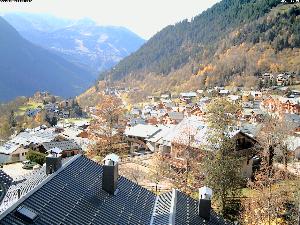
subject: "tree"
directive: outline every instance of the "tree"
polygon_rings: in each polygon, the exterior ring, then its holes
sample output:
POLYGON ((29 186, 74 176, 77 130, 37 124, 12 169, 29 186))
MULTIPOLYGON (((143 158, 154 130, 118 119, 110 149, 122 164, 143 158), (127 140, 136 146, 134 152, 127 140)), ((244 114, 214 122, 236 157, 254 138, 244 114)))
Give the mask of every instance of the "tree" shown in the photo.
POLYGON ((287 140, 289 136, 293 130, 291 130, 292 125, 283 118, 281 119, 274 115, 272 116, 265 116, 263 123, 258 136, 258 141, 262 150, 263 150, 261 154, 266 160, 269 169, 272 171, 273 163, 276 159, 278 163, 283 163, 286 173, 287 171, 287 165, 289 158, 287 146, 287 140))
POLYGON ((90 128, 89 132, 92 138, 96 143, 90 148, 89 153, 91 155, 95 155, 104 156, 110 153, 124 154, 126 146, 122 143, 122 136, 120 132, 121 124, 121 119, 124 113, 122 105, 122 101, 118 98, 113 96, 102 95, 101 102, 97 105, 95 114, 93 115, 94 119, 91 122, 90 128))
POLYGON ((49 115, 50 114, 46 112, 44 115, 44 121, 46 121, 50 126, 54 126, 57 125, 58 120, 57 117, 52 115, 53 116, 49 115))
POLYGON ((241 171, 241 158, 235 154, 235 140, 231 138, 231 134, 237 121, 236 115, 240 112, 240 107, 230 102, 224 98, 219 98, 214 100, 207 106, 208 114, 207 120, 209 128, 209 133, 207 139, 207 144, 205 147, 208 153, 203 165, 205 169, 205 183, 214 190, 214 198, 221 212, 225 217, 229 215, 228 210, 231 210, 228 208, 229 198, 239 196, 241 188, 244 182, 241 171))
POLYGON ((1 140, 4 141, 8 139, 10 137, 11 133, 10 126, 7 119, 5 118, 0 118, 0 143, 1 145, 1 140))
POLYGON ((244 208, 243 219, 249 224, 271 224, 275 223, 282 224, 296 224, 297 210, 299 202, 297 195, 300 189, 300 182, 288 173, 287 164, 290 159, 289 158, 287 147, 287 139, 292 130, 290 124, 283 119, 273 116, 266 116, 262 124, 262 127, 258 135, 258 140, 260 144, 259 155, 261 162, 259 170, 256 173, 253 180, 248 182, 248 187, 251 191, 252 195, 250 199, 245 199, 243 203, 244 208), (284 171, 278 168, 275 163, 275 162, 284 164, 284 171))
POLYGON ((150 179, 154 184, 155 182, 155 192, 157 195, 159 190, 158 186, 161 181, 165 181, 166 179, 166 177, 171 177, 165 172, 169 170, 166 167, 167 164, 162 162, 163 159, 159 153, 155 153, 152 159, 152 163, 150 165, 150 169, 149 167, 150 173, 150 179))
POLYGON ((264 84, 262 80, 260 79, 259 78, 258 85, 258 90, 261 90, 264 86, 264 84))
POLYGON ((75 115, 73 116, 80 117, 83 115, 83 111, 79 104, 78 103, 76 99, 73 99, 72 101, 71 108, 72 115, 73 114, 75 115))
POLYGON ((17 125, 17 123, 14 111, 12 110, 9 116, 9 122, 10 128, 15 128, 17 125))
POLYGON ((137 184, 138 184, 145 179, 145 178, 141 172, 140 169, 141 166, 133 163, 125 164, 121 171, 122 175, 133 181, 137 184))
POLYGON ((300 200, 299 196, 300 184, 299 180, 292 177, 288 179, 284 179, 280 171, 274 171, 272 178, 268 178, 268 173, 263 164, 262 169, 255 175, 255 180, 248 185, 251 196, 249 196, 243 200, 243 206, 244 210, 242 215, 242 219, 244 223, 249 225, 264 224, 269 225, 276 224, 280 225, 291 224, 299 224, 299 204, 300 200))
POLYGON ((187 194, 190 195, 194 194, 197 189, 203 186, 203 171, 201 167, 199 167, 199 162, 200 150, 195 151, 192 149, 188 150, 189 146, 174 146, 175 148, 179 148, 183 152, 180 156, 181 160, 177 161, 173 159, 163 155, 157 154, 156 157, 156 165, 153 172, 152 176, 157 184, 160 180, 168 178, 172 184, 174 188, 178 189, 187 194))
POLYGON ((50 101, 50 102, 54 104, 56 101, 56 97, 55 96, 51 96, 50 101))
POLYGON ((51 126, 56 126, 58 121, 57 117, 53 116, 50 123, 51 126))
POLYGON ((43 165, 45 162, 46 158, 46 154, 41 153, 36 151, 31 150, 29 151, 28 152, 26 156, 26 159, 31 161, 34 162, 39 163, 37 164, 43 165))

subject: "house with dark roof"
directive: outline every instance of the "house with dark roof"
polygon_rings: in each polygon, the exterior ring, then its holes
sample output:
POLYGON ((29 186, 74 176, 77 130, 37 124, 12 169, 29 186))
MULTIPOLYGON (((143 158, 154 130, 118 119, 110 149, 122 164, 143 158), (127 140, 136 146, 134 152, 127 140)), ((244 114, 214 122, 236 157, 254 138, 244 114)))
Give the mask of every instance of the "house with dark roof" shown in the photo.
POLYGON ((60 149, 61 151, 62 157, 67 157, 76 155, 80 153, 81 151, 81 147, 73 140, 68 140, 64 141, 58 141, 46 142, 42 144, 42 148, 41 149, 42 152, 51 152, 52 149, 60 149))
POLYGON ((213 212, 210 206, 210 198, 205 198, 201 193, 199 201, 191 198, 180 191, 176 190, 157 196, 153 193, 123 177, 118 175, 118 158, 114 155, 106 156, 103 166, 85 157, 80 155, 75 156, 65 164, 61 165, 61 160, 59 155, 49 155, 46 159, 46 178, 38 185, 22 197, 7 209, 0 216, 0 223, 3 225, 26 225, 31 224, 50 225, 57 224, 72 225, 76 224, 85 225, 97 224, 102 225, 118 224, 143 225, 158 225, 171 224, 181 225, 185 224, 189 225, 215 225, 230 224, 213 212))

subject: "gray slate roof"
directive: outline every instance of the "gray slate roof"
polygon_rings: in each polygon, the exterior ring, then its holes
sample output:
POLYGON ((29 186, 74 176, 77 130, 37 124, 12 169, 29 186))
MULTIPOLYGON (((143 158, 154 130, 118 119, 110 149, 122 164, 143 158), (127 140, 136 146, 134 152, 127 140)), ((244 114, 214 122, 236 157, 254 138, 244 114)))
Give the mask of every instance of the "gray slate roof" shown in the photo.
POLYGON ((0 204, 2 200, 3 199, 8 188, 9 188, 13 181, 13 179, 7 174, 2 170, 0 170, 0 191, 1 189, 0 196, 0 204))
MULTIPOLYGON (((119 177, 119 191, 116 196, 112 196, 102 190, 101 186, 102 174, 102 167, 98 164, 82 156, 74 157, 74 161, 54 176, 47 177, 49 180, 38 190, 30 195, 25 201, 17 204, 19 206, 27 206, 38 214, 38 218, 35 224, 47 225, 60 224, 68 224, 73 225, 78 224, 82 225, 89 224, 101 224, 105 225, 114 224, 149 224, 156 195, 137 185, 123 177, 119 177)), ((16 208, 2 218, 0 223, 4 225, 13 224, 27 224, 15 215, 16 208)))
POLYGON ((133 225, 162 225, 169 224, 170 218, 177 225, 217 225, 227 224, 213 212, 212 213, 210 222, 205 222, 197 215, 197 201, 176 190, 157 196, 151 192, 121 176, 119 178, 118 188, 119 190, 116 195, 110 195, 106 192, 102 190, 102 166, 82 156, 77 155, 64 165, 60 170, 53 174, 48 176, 42 183, 22 198, 0 216, 0 224, 5 225, 24 225, 28 224, 19 217, 16 212, 19 207, 26 207, 37 214, 37 219, 34 224, 41 225, 51 225, 55 224, 66 225, 90 225, 94 224, 107 225, 115 224, 122 225, 128 224, 133 225))
POLYGON ((79 150, 81 149, 79 145, 72 140, 69 140, 65 141, 58 141, 60 142, 55 141, 43 143, 44 148, 48 151, 54 148, 58 148, 62 150, 62 151, 71 150, 79 150))
POLYGON ((190 197, 183 193, 178 191, 177 194, 176 214, 175 219, 175 224, 196 225, 227 225, 231 224, 231 223, 224 221, 224 219, 220 217, 212 210, 211 211, 210 219, 209 221, 205 221, 205 220, 198 216, 198 201, 190 197))
POLYGON ((170 216, 170 210, 172 198, 172 192, 167 192, 157 197, 150 224, 152 225, 169 224, 170 216))
POLYGON ((156 225, 169 224, 170 221, 175 221, 175 224, 182 225, 228 225, 232 223, 227 222, 220 217, 212 210, 211 211, 210 221, 206 221, 198 216, 198 201, 177 190, 173 190, 173 191, 163 194, 157 197, 151 220, 151 225, 156 225), (175 215, 172 214, 172 211, 175 211, 175 215), (176 218, 172 218, 173 215, 176 218))

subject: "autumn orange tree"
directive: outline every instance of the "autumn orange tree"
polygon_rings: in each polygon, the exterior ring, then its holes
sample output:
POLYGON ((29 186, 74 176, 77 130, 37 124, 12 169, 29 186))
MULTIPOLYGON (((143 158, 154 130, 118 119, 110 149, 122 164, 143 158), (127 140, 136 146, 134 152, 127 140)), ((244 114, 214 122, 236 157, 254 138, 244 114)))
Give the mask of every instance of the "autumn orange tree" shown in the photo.
POLYGON ((96 107, 96 109, 92 116, 94 118, 91 122, 89 130, 90 137, 91 137, 94 144, 91 145, 88 153, 93 156, 104 156, 111 153, 123 154, 126 149, 122 140, 122 135, 120 131, 122 118, 124 115, 124 111, 121 99, 115 96, 103 95, 100 102, 96 107))

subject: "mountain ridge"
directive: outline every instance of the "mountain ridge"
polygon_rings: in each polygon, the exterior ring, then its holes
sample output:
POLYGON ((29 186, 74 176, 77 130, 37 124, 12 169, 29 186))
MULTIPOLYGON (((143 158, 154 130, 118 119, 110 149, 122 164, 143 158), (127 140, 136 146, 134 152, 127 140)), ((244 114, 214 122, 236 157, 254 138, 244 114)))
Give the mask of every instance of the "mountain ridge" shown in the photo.
POLYGON ((4 18, 14 26, 24 38, 61 56, 73 63, 91 72, 96 78, 100 71, 106 70, 112 67, 122 59, 138 49, 138 48, 146 41, 125 27, 111 26, 101 26, 91 19, 87 18, 76 20, 61 19, 50 15, 29 14, 17 13, 12 13, 8 14, 4 14, 4 18))
POLYGON ((78 95, 93 83, 93 76, 88 72, 82 69, 60 57, 26 40, 6 21, 0 16, 0 76, 1 80, 0 87, 0 100, 7 101, 19 96, 30 96, 37 91, 49 91, 54 94, 66 97, 78 95))

